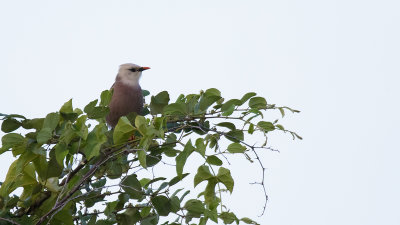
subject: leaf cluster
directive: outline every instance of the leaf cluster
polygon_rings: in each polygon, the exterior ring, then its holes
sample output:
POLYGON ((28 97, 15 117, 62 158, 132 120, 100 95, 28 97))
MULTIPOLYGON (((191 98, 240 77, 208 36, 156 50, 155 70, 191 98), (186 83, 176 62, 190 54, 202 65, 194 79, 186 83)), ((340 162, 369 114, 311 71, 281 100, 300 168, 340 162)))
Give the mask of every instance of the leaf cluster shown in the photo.
MULTIPOLYGON (((29 119, 17 114, 0 114, 2 118, 1 130, 6 133, 1 140, 0 154, 10 152, 16 159, 10 166, 5 179, 0 185, 0 223, 29 224, 144 224, 204 224, 221 221, 227 224, 235 223, 258 224, 247 217, 238 218, 223 202, 222 193, 234 191, 234 176, 226 165, 231 154, 240 154, 250 161, 258 160, 263 170, 264 168, 256 152, 265 149, 274 150, 267 145, 267 136, 270 132, 279 131, 289 133, 295 138, 302 139, 296 133, 285 129, 278 121, 264 121, 264 113, 268 110, 279 110, 283 118, 285 111, 299 112, 287 107, 278 107, 252 92, 246 94, 239 99, 224 99, 219 90, 212 88, 198 94, 180 95, 174 102, 170 101, 169 93, 164 91, 153 96, 141 115, 131 114, 120 118, 115 128, 110 131, 105 121, 112 92, 107 90, 102 92, 99 100, 95 100, 86 105, 83 110, 73 107, 72 100, 67 101, 57 112, 51 112, 43 118, 29 119), (169 177, 160 177, 155 174, 151 177, 145 177, 138 171, 169 165, 175 166, 176 173, 169 177), (195 153, 203 160, 194 162, 198 164, 198 171, 185 171, 185 165, 195 153), (259 146, 248 143, 246 137, 257 134, 263 134, 265 142, 259 146), (194 175, 193 182, 194 188, 175 188, 190 174, 194 175), (197 191, 197 197, 186 199, 197 191), (204 181, 205 189, 198 189, 204 181), (23 190, 18 194, 17 189, 23 190)), ((144 96, 148 95, 149 91, 144 91, 144 96)))

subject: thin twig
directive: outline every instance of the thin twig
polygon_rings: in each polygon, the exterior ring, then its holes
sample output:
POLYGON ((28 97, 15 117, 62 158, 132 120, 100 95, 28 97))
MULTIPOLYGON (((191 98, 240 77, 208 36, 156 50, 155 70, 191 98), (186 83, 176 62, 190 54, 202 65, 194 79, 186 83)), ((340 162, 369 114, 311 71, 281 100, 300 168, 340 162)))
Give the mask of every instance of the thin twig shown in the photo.
POLYGON ((270 149, 271 150, 277 151, 277 150, 267 147, 258 147, 252 146, 243 141, 240 140, 235 137, 231 136, 224 132, 219 131, 215 129, 210 129, 203 126, 199 123, 198 122, 199 127, 195 126, 193 126, 194 128, 201 129, 201 130, 206 129, 209 131, 211 131, 230 138, 234 139, 250 148, 255 155, 258 162, 262 170, 262 179, 261 183, 252 183, 255 184, 259 184, 262 186, 265 198, 265 200, 262 212, 260 216, 264 215, 266 208, 266 207, 268 200, 268 196, 266 191, 265 182, 265 170, 266 170, 262 162, 255 149, 258 148, 270 149))
POLYGON ((0 220, 1 220, 17 225, 22 225, 10 219, 5 218, 1 217, 0 216, 0 220))

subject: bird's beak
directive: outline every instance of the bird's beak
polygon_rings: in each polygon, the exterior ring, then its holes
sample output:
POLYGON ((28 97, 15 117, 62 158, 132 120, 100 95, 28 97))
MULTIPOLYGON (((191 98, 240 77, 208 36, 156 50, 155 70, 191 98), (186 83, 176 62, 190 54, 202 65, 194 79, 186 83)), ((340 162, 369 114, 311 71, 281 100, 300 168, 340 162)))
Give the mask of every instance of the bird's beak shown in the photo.
POLYGON ((141 71, 147 70, 151 68, 149 67, 141 67, 141 71))

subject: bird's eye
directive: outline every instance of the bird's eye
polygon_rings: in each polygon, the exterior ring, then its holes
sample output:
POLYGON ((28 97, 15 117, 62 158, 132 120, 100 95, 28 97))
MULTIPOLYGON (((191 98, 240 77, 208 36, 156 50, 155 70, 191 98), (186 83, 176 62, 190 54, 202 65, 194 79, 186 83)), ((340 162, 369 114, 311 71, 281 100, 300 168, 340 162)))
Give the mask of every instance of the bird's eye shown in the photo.
POLYGON ((137 72, 137 69, 136 68, 135 68, 128 69, 132 72, 137 72))

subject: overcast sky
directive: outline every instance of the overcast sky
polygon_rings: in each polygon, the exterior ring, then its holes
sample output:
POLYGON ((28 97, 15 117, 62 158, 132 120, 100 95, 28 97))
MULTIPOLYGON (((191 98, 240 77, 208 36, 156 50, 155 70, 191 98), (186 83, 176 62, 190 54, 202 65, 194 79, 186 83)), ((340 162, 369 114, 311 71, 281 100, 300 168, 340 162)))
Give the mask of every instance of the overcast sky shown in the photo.
MULTIPOLYGON (((398 143, 400 122, 399 89, 400 33, 399 26, 400 18, 398 1, 343 0, 331 1, 308 0, 252 1, 215 0, 191 1, 178 0, 160 1, 37 1, 2 1, 0 9, 0 113, 20 113, 30 118, 43 117, 50 112, 58 110, 63 103, 73 97, 74 107, 83 108, 88 102, 98 97, 101 91, 110 88, 120 64, 130 62, 153 68, 143 74, 141 85, 153 94, 166 89, 175 97, 180 93, 194 93, 215 86, 228 98, 241 97, 245 92, 254 91, 272 103, 289 106, 301 110, 301 114, 289 115, 281 121, 287 127, 297 131, 304 137, 304 141, 293 141, 287 135, 274 135, 269 143, 282 152, 261 154, 267 168, 267 188, 270 199, 265 216, 257 218, 263 206, 261 189, 247 184, 253 180, 253 170, 242 165, 232 168, 233 175, 238 184, 230 200, 234 210, 238 215, 251 217, 263 224, 286 225, 300 224, 313 225, 350 225, 400 224, 399 204, 400 200, 400 148, 398 143)), ((12 160, 10 155, 0 156, 2 181, 12 160)))

